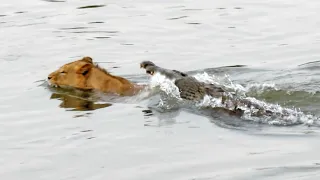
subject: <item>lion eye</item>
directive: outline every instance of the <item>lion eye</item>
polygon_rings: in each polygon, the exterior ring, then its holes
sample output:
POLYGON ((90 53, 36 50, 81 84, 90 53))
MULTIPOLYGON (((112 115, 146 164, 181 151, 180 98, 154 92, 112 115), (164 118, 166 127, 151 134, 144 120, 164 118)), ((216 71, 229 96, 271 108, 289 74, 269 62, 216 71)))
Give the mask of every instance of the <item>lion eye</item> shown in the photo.
POLYGON ((63 74, 67 73, 64 71, 59 72, 62 74, 63 74))
POLYGON ((89 71, 87 71, 89 70, 85 71, 81 74, 85 76, 89 71))

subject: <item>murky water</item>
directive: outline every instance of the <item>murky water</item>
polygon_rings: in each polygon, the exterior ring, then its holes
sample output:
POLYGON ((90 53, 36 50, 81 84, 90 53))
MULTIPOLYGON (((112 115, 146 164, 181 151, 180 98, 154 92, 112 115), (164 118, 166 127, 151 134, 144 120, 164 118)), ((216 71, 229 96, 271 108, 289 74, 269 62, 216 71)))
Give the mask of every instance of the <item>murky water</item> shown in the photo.
POLYGON ((319 69, 320 21, 318 17, 320 1, 284 0, 256 1, 252 0, 238 1, 233 0, 219 1, 191 1, 173 0, 169 1, 143 0, 133 1, 123 0, 113 1, 91 0, 86 1, 52 0, 3 0, 0 6, 0 68, 1 72, 0 139, 0 175, 2 179, 120 179, 182 179, 186 180, 237 179, 309 179, 316 180, 320 178, 320 146, 319 142, 320 76, 319 69), (127 99, 107 97, 102 101, 95 102, 78 97, 68 92, 49 88, 42 83, 49 73, 64 64, 88 55, 112 73, 126 77, 133 81, 148 84, 150 80, 139 67, 141 60, 151 60, 163 67, 178 69, 204 78, 203 73, 221 80, 220 83, 241 89, 246 95, 282 108, 297 109, 310 119, 289 120, 285 123, 273 124, 268 121, 211 116, 191 109, 159 109, 157 98, 132 97, 127 99), (225 66, 246 65, 238 67, 225 66))

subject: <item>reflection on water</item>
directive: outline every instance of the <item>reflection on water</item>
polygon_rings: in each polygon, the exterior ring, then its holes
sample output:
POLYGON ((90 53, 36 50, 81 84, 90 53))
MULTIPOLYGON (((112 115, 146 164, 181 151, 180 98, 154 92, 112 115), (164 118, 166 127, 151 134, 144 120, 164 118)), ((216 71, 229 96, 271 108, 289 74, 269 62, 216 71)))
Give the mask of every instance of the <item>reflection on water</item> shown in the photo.
POLYGON ((41 80, 35 82, 43 82, 38 86, 42 86, 52 92, 50 99, 56 99, 62 101, 59 106, 60 108, 64 108, 68 111, 91 111, 111 106, 113 104, 104 102, 99 102, 100 98, 96 96, 96 94, 90 91, 86 91, 72 88, 65 88, 53 87, 48 84, 47 81, 41 80))
POLYGON ((176 124, 180 124, 183 122, 179 122, 176 120, 177 116, 179 116, 181 111, 180 109, 176 109, 164 111, 163 110, 151 107, 148 108, 150 109, 142 110, 142 111, 144 114, 145 119, 145 123, 144 126, 159 127, 167 126, 171 126, 176 124))
POLYGON ((66 110, 77 111, 90 111, 94 110, 111 106, 113 104, 105 103, 98 103, 93 101, 87 100, 77 97, 65 94, 62 94, 52 93, 50 99, 57 99, 62 101, 59 107, 64 108, 68 109, 66 110))

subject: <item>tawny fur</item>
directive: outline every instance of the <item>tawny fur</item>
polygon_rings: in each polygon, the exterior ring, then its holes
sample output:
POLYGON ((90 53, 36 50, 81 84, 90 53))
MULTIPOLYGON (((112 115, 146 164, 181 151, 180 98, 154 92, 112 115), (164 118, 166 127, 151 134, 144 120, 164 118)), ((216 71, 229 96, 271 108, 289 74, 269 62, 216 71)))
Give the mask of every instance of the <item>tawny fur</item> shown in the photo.
POLYGON ((114 93, 120 95, 127 96, 131 96, 136 94, 144 87, 133 83, 125 78, 118 76, 112 75, 104 69, 94 64, 91 57, 83 57, 82 59, 71 62, 64 65, 57 70, 49 74, 48 79, 51 85, 55 85, 59 87, 68 87, 80 89, 85 90, 96 90, 107 93, 114 93))

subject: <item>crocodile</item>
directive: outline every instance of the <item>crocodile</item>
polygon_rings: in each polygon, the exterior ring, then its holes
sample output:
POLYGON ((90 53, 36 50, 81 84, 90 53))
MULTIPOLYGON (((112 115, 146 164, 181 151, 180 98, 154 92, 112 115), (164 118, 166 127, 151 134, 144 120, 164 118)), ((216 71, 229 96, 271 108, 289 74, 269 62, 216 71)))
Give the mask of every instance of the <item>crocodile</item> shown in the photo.
POLYGON ((201 100, 203 99, 205 95, 209 95, 213 97, 224 97, 226 91, 221 87, 219 87, 215 85, 206 83, 199 81, 194 77, 187 74, 179 71, 177 70, 172 70, 160 67, 154 64, 153 62, 149 61, 143 61, 140 65, 140 67, 145 69, 147 74, 153 75, 156 73, 163 75, 167 78, 173 80, 175 85, 176 85, 179 90, 181 98, 187 100, 201 100))
MULTIPOLYGON (((217 98, 221 98, 221 103, 225 105, 225 107, 217 107, 209 108, 216 112, 225 112, 230 115, 242 116, 244 114, 244 110, 240 109, 239 106, 244 106, 250 109, 255 109, 259 111, 250 114, 252 116, 258 117, 265 116, 270 116, 268 117, 277 116, 282 116, 271 110, 266 109, 261 105, 257 103, 251 101, 247 99, 239 99, 235 97, 230 96, 228 92, 224 89, 216 85, 212 84, 205 83, 198 80, 194 77, 187 74, 188 73, 181 72, 177 70, 172 70, 164 68, 158 66, 154 63, 150 61, 144 61, 140 63, 140 68, 144 68, 147 74, 153 75, 156 73, 163 75, 167 78, 173 80, 175 84, 179 90, 181 98, 186 100, 197 101, 201 100, 207 95, 217 98), (227 100, 231 103, 232 109, 229 110, 227 100)), ((208 108, 210 107, 203 107, 208 108)))

